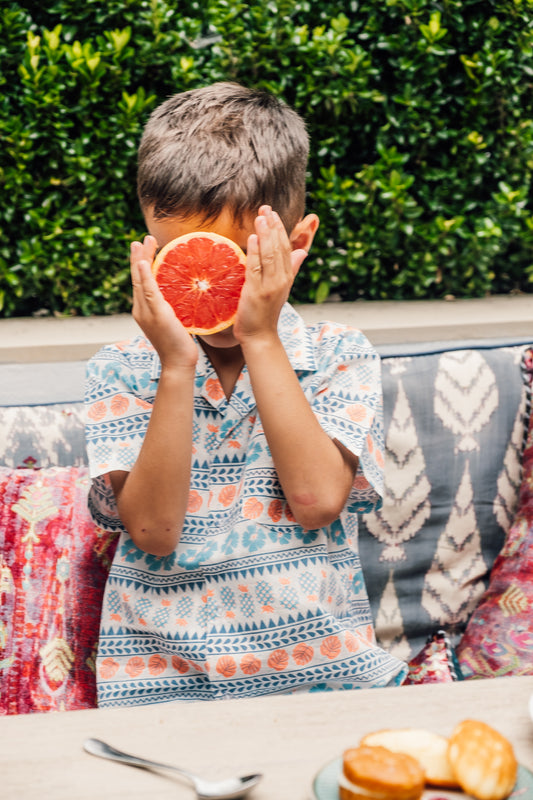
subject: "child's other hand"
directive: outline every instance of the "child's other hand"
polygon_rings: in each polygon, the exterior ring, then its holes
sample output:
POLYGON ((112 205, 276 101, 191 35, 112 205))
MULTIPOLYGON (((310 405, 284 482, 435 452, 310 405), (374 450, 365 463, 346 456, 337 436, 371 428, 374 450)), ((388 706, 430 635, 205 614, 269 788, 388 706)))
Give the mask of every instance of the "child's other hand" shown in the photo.
POLYGON ((285 228, 278 214, 268 206, 262 206, 255 221, 255 233, 249 237, 248 242, 245 284, 242 291, 234 327, 235 338, 240 341, 248 337, 260 335, 277 335, 277 325, 280 312, 289 295, 295 277, 308 252, 298 249, 292 250, 285 228))
POLYGON ((162 366, 177 367, 194 367, 197 360, 197 349, 193 340, 176 316, 170 305, 164 298, 152 273, 151 266, 156 252, 157 242, 153 236, 147 235, 142 242, 132 242, 130 262, 133 291, 133 304, 132 315, 156 350, 160 358, 162 366))

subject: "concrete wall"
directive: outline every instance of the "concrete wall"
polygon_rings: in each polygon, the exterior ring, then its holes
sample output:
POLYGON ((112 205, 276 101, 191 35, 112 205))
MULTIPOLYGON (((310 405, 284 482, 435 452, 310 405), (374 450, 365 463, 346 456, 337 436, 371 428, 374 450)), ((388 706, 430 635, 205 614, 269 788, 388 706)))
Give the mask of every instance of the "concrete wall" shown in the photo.
MULTIPOLYGON (((307 321, 330 320, 350 324, 362 330, 374 345, 393 346, 404 343, 464 340, 515 339, 533 341, 533 295, 509 295, 470 300, 430 301, 360 301, 352 303, 326 303, 319 305, 301 305, 296 308, 307 321)), ((129 314, 106 317, 32 318, 0 319, 0 363, 71 361, 90 357, 104 344, 129 338, 140 330, 129 314)))

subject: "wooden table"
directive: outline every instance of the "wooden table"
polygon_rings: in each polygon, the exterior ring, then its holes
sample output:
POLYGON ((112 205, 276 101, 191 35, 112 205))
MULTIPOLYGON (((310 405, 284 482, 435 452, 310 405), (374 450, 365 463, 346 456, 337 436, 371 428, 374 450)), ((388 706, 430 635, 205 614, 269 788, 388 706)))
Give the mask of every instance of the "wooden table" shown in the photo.
POLYGON ((112 709, 0 717, 0 797, 4 800, 85 800, 125 798, 129 800, 161 799, 192 800, 194 793, 181 779, 108 762, 85 753, 81 747, 86 737, 102 738, 119 749, 183 766, 208 777, 218 778, 258 771, 264 773, 264 781, 251 792, 250 800, 309 800, 313 777, 323 765, 339 756, 346 747, 356 745, 364 733, 385 727, 420 726, 449 736, 456 723, 466 718, 478 718, 490 724, 512 740, 518 760, 533 771, 533 724, 528 711, 528 701, 533 692, 533 676, 346 692, 334 692, 188 704, 172 703, 142 708, 112 709))

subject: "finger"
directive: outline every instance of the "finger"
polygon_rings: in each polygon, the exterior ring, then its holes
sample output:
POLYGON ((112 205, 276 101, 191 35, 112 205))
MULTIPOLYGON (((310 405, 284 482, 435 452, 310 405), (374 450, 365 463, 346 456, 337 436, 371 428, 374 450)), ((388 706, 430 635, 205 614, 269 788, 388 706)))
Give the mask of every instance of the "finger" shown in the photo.
POLYGON ((150 310, 147 296, 146 285, 146 276, 151 274, 150 262, 138 256, 142 252, 142 248, 135 248, 131 266, 133 293, 133 309, 134 315, 145 316, 150 310))
POLYGON ((157 240, 152 235, 148 234, 143 241, 143 257, 151 264, 155 256, 157 248, 157 240))
POLYGON ((263 276, 266 280, 270 278, 276 273, 276 260, 275 245, 273 240, 274 235, 271 218, 271 212, 269 208, 268 213, 258 215, 255 221, 255 228, 257 236, 259 249, 259 256, 263 276))
POLYGON ((252 234, 248 237, 247 246, 246 269, 246 280, 256 281, 261 278, 262 269, 261 265, 258 236, 256 234, 252 234))
POLYGON ((290 260, 292 272, 293 281, 296 276, 302 264, 308 255, 307 251, 303 249, 297 249, 292 251, 291 250, 290 260))
POLYGON ((285 270, 286 276, 292 280, 294 276, 291 261, 291 245, 284 224, 276 211, 272 211, 269 223, 273 231, 273 241, 275 249, 280 253, 282 261, 281 262, 285 270))
POLYGON ((146 310, 148 300, 152 301, 155 294, 160 292, 152 272, 152 264, 157 244, 155 238, 147 235, 142 243, 138 242, 132 242, 131 247, 131 272, 133 291, 133 298, 134 304, 138 310, 146 310))
POLYGON ((132 278, 132 283, 135 289, 135 284, 139 284, 140 278, 138 268, 138 264, 140 260, 147 260, 151 265, 157 248, 157 241, 153 236, 147 235, 142 242, 136 241, 132 242, 130 248, 130 266, 132 278))
POLYGON ((155 302, 159 302, 160 299, 164 299, 156 280, 152 272, 151 266, 151 262, 145 259, 143 259, 138 262, 138 269, 140 281, 140 287, 143 297, 148 304, 152 306, 155 302))
MULTIPOLYGON (((284 225, 278 213, 267 206, 260 207, 260 216, 266 220, 266 229, 263 229, 266 234, 260 241, 260 246, 261 258, 265 260, 267 268, 272 264, 272 271, 268 268, 268 274, 276 273, 280 275, 284 273, 286 279, 292 281, 294 274, 290 259, 291 247, 289 239, 284 225)), ((259 221, 259 225, 264 228, 264 224, 259 221)))
POLYGON ((138 262, 142 259, 143 245, 137 241, 133 241, 130 246, 130 268, 132 284, 134 292, 136 288, 138 288, 140 284, 140 277, 138 267, 138 262))

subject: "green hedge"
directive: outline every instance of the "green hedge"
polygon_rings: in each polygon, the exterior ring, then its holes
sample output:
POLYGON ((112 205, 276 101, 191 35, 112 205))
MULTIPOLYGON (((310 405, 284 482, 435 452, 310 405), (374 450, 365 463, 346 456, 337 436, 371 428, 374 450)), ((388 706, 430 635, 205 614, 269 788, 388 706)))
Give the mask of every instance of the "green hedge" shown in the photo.
POLYGON ((533 289, 533 220, 531 183, 533 164, 533 0, 313 0, 242 3, 237 0, 50 0, 44 3, 3 1, 0 19, 0 298, 4 317, 36 313, 103 314, 130 309, 128 243, 145 231, 135 196, 136 147, 149 112, 169 94, 226 78, 272 90, 297 108, 308 121, 313 146, 308 185, 308 206, 322 218, 315 247, 294 288, 293 301, 322 301, 329 297, 385 299, 483 295, 533 289))

